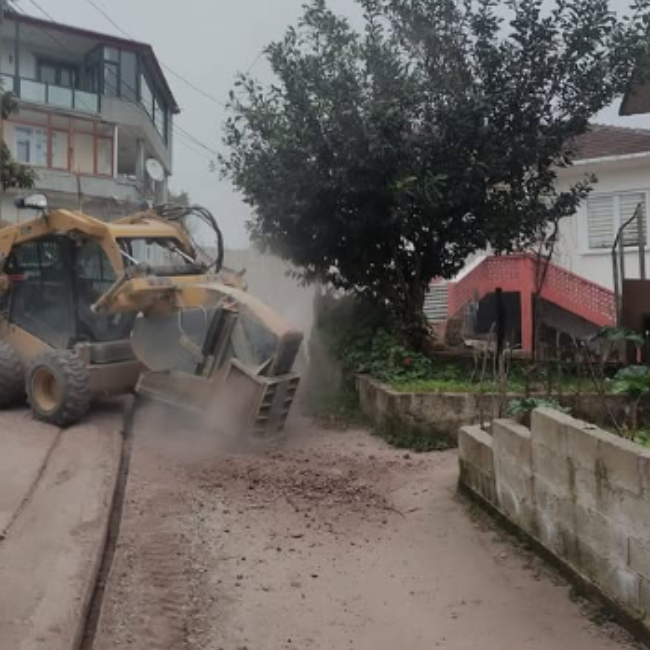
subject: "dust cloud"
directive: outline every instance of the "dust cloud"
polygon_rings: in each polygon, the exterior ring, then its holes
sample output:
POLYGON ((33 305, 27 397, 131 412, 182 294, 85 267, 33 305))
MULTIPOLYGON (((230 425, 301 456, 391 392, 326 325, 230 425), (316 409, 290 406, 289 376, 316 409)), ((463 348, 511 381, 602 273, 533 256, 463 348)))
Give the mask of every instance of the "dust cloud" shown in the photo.
MULTIPOLYGON (((243 378, 235 377, 228 385, 215 391, 203 408, 192 410, 182 410, 154 402, 142 402, 138 408, 137 434, 157 437, 169 453, 189 460, 227 454, 266 454, 285 446, 291 437, 293 429, 289 425, 283 433, 254 434, 250 425, 253 397, 250 392, 250 383, 243 378)), ((225 266, 237 272, 245 269, 248 292, 263 301, 291 326, 304 333, 304 341, 293 368, 301 377, 300 387, 292 411, 293 415, 309 409, 314 400, 314 396, 330 392, 339 380, 334 363, 323 344, 313 333, 315 314, 321 293, 320 287, 304 287, 290 275, 291 267, 277 258, 250 249, 243 251, 226 251, 225 266)))

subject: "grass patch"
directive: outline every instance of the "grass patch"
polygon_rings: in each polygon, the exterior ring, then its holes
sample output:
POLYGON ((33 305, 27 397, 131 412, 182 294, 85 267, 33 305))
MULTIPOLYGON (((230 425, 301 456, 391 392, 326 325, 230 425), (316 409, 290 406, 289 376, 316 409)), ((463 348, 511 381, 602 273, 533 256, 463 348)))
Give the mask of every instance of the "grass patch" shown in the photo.
MULTIPOLYGON (((409 373, 385 377, 376 377, 398 392, 405 393, 454 393, 487 394, 495 392, 495 385, 490 371, 483 381, 469 367, 457 364, 434 363, 425 371, 416 376, 409 373)), ((521 369, 515 368, 507 379, 507 392, 513 394, 523 394, 527 392, 535 394, 547 394, 549 387, 549 381, 542 374, 527 379, 521 369)), ((560 382, 557 377, 553 377, 550 382, 553 394, 560 392, 568 395, 581 393, 586 394, 596 392, 596 387, 590 378, 572 376, 566 373, 560 382)), ((605 389, 608 394, 614 389, 611 382, 605 384, 605 389)))
POLYGON ((407 380, 392 382, 390 386, 395 390, 402 393, 472 393, 481 394, 489 391, 490 387, 486 385, 471 384, 467 381, 433 378, 435 379, 421 379, 407 380))

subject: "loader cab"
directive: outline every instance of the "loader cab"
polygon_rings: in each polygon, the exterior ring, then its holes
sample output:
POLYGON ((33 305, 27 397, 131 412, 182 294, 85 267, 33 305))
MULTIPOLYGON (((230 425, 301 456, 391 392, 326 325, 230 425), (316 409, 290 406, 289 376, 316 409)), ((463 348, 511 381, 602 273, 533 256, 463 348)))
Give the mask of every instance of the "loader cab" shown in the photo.
POLYGON ((135 314, 115 315, 99 315, 92 312, 91 307, 96 301, 115 281, 115 274, 108 258, 101 246, 95 240, 76 241, 64 235, 52 235, 38 240, 21 244, 15 247, 8 258, 5 267, 11 285, 0 306, 5 319, 56 349, 67 349, 80 342, 97 343, 110 342, 128 339, 135 319, 135 314))

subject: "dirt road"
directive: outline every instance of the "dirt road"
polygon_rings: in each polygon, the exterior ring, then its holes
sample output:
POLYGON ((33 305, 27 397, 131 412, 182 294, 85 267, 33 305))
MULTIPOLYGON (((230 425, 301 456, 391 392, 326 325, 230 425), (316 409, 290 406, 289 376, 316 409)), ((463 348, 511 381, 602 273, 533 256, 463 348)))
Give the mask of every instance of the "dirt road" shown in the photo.
POLYGON ((620 629, 595 625, 569 597, 569 588, 539 563, 473 520, 468 506, 456 498, 457 463, 454 453, 414 456, 391 450, 362 431, 323 431, 304 420, 296 420, 285 444, 273 448, 232 451, 208 449, 190 436, 181 444, 179 435, 147 435, 141 431, 160 427, 141 421, 136 435, 121 533, 94 647, 98 650, 139 649, 256 650, 304 649, 322 650, 382 650, 469 649, 596 650, 631 647, 620 629))
POLYGON ((84 630, 86 610, 94 589, 96 572, 102 553, 120 457, 123 410, 121 403, 102 406, 82 423, 65 431, 36 422, 25 409, 0 413, 0 650, 72 650, 84 630))

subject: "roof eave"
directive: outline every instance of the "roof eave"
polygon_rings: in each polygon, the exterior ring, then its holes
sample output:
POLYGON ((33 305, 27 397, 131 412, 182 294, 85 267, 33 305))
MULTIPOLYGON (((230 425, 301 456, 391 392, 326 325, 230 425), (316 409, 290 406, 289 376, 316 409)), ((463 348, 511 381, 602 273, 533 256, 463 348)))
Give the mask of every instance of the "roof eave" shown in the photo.
POLYGON ((644 152, 630 154, 624 154, 591 158, 576 159, 568 169, 572 167, 619 162, 634 160, 641 160, 650 158, 650 151, 644 152))

